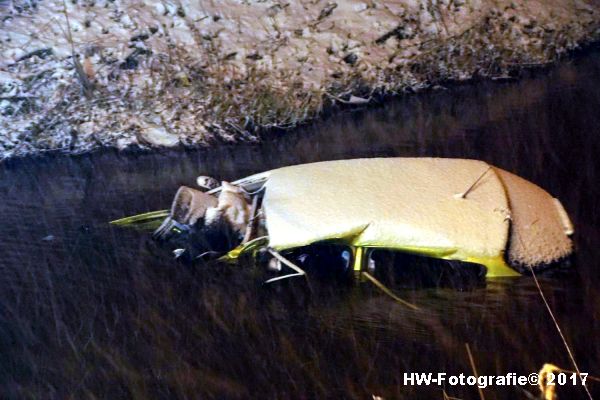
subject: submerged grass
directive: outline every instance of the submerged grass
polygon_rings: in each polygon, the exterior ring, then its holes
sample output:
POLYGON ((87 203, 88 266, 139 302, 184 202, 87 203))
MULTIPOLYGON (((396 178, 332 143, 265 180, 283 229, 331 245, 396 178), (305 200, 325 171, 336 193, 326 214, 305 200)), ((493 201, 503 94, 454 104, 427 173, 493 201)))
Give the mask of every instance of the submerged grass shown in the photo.
POLYGON ((413 310, 420 311, 420 308, 413 304, 402 299, 396 295, 388 288, 382 283, 370 274, 364 271, 360 273, 368 280, 380 290, 395 301, 413 310))
MULTIPOLYGON (((468 343, 465 343, 465 347, 467 352, 472 371, 474 375, 477 380, 479 379, 479 373, 478 373, 474 358, 471 351, 470 347, 468 343)), ((485 398, 482 387, 477 387, 478 391, 480 400, 485 400, 485 398)))
MULTIPOLYGON (((581 372, 577 363, 574 356, 573 352, 566 339, 550 306, 543 292, 534 270, 530 267, 529 269, 531 273, 535 283, 537 289, 540 295, 556 329, 562 341, 570 359, 576 371, 578 376, 581 376, 581 372)), ((590 392, 588 387, 584 381, 583 387, 589 400, 593 400, 592 394, 590 392)), ((553 392, 551 395, 554 396, 553 392)))

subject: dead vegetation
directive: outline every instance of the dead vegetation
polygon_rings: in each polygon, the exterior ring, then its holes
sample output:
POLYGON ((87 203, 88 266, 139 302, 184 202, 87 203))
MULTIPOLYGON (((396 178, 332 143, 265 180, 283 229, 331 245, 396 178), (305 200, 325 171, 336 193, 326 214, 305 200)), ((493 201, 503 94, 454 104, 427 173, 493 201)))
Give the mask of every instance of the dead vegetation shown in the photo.
POLYGON ((0 35, 0 127, 0 158, 57 149, 72 153, 88 151, 98 146, 130 147, 209 145, 216 142, 255 141, 264 128, 292 128, 315 117, 332 104, 366 104, 373 94, 384 95, 417 90, 446 81, 466 80, 473 77, 512 78, 523 67, 549 64, 568 51, 597 39, 600 31, 597 4, 585 1, 518 2, 469 0, 363 2, 352 0, 334 2, 318 1, 310 4, 251 1, 197 4, 182 1, 147 4, 143 2, 65 2, 61 0, 42 3, 34 1, 13 1, 3 8, 0 35))

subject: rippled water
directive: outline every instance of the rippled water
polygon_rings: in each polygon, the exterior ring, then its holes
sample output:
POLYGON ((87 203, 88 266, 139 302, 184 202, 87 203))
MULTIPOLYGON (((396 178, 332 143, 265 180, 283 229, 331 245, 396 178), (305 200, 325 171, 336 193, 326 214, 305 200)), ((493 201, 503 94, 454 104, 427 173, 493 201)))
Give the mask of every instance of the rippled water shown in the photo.
MULTIPOLYGON (((204 174, 230 180, 275 167, 313 161, 378 156, 438 156, 482 159, 538 183, 561 200, 575 222, 577 251, 572 271, 540 277, 541 285, 582 370, 600 376, 600 236, 599 232, 600 132, 600 52, 592 51, 547 71, 539 71, 518 82, 483 82, 399 98, 375 109, 340 113, 322 122, 256 145, 224 146, 209 150, 120 155, 111 151, 71 158, 56 156, 15 160, 0 165, 0 398, 339 398, 443 398, 442 387, 404 386, 403 372, 472 373, 465 344, 470 347, 479 374, 532 373, 548 362, 574 369, 531 277, 490 281, 483 287, 397 289, 396 293, 422 308, 413 312, 366 286, 352 287, 311 280, 312 293, 297 281, 266 289, 261 286, 261 277, 245 267, 190 267, 176 263, 145 234, 109 226, 107 220, 167 207, 178 185, 193 184, 195 176, 204 174)), ((484 388, 485 399, 524 398, 540 393, 535 386, 484 388)), ((444 387, 449 395, 467 399, 479 397, 476 387, 444 387)), ((582 388, 559 388, 560 398, 586 398, 582 388)), ((600 383, 589 381, 591 391, 600 398, 600 383)))

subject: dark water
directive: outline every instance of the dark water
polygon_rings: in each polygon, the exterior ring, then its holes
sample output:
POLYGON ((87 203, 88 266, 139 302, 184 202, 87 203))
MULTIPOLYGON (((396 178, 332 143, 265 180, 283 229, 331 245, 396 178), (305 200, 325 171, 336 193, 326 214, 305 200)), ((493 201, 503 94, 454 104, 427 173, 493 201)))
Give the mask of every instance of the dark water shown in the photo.
MULTIPOLYGON (((313 279, 310 299, 301 284, 292 283, 265 290, 254 272, 242 267, 188 267, 176 263, 144 234, 108 226, 107 220, 167 207, 178 185, 191 184, 199 173, 230 180, 275 167, 312 161, 375 156, 439 156, 483 159, 540 184, 563 202, 577 227, 575 267, 567 274, 540 277, 541 285, 582 370, 600 377, 600 196, 600 52, 593 51, 545 72, 538 72, 516 83, 481 83, 399 98, 380 108, 338 115, 319 124, 259 145, 243 145, 202 151, 128 155, 106 152, 74 158, 56 156, 11 161, 0 165, 0 398, 136 398, 372 398, 443 398, 441 387, 404 386, 403 372, 472 373, 465 344, 469 344, 479 374, 530 374, 547 362, 574 369, 531 277, 489 282, 484 286, 461 291, 453 288, 398 289, 397 294, 421 307, 421 312, 407 309, 368 287, 334 286, 313 279)), ((536 386, 484 388, 485 399, 538 398, 536 386)), ((444 387, 449 395, 465 399, 480 398, 475 387, 444 387)), ((560 398, 586 398, 581 387, 559 388, 560 398)), ((590 391, 600 399, 600 383, 588 380, 590 391)))

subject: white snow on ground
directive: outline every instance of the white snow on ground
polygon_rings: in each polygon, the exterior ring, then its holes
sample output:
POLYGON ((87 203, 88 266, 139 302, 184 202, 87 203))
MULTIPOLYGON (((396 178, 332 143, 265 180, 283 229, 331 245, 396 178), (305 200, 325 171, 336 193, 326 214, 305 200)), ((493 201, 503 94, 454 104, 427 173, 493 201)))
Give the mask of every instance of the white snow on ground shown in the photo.
POLYGON ((0 158, 52 150, 80 153, 99 147, 204 145, 219 141, 254 140, 257 127, 292 126, 316 115, 329 102, 368 97, 372 92, 393 93, 409 88, 418 89, 445 79, 467 79, 476 74, 484 76, 504 76, 519 66, 551 62, 562 53, 599 37, 599 4, 591 0, 512 1, 494 0, 301 1, 285 2, 261 0, 183 1, 32 1, 0 2, 0 158))

